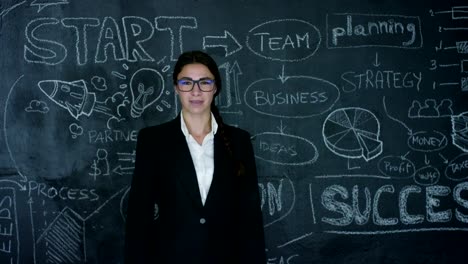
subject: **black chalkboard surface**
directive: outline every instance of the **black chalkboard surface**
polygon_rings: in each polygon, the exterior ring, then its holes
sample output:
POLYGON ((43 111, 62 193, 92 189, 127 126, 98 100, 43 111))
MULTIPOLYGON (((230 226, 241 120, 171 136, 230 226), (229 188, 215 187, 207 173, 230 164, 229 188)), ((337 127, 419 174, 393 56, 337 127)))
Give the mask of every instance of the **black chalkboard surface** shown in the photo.
POLYGON ((256 157, 269 264, 330 263, 465 263, 468 240, 468 6, 448 1, 216 1, 212 0, 178 1, 2 0, 0 7, 0 125, 0 263, 121 263, 127 199, 134 163, 136 138, 139 129, 175 118, 180 109, 171 81, 171 72, 175 60, 183 50, 202 49, 213 55, 222 69, 224 89, 217 102, 227 123, 244 128, 251 133, 256 157))

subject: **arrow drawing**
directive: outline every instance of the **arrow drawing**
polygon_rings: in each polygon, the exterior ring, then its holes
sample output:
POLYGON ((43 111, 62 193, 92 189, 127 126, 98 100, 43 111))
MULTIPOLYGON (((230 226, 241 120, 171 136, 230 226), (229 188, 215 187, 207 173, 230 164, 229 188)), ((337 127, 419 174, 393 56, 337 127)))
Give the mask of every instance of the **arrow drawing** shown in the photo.
POLYGON ((285 76, 285 67, 283 64, 282 68, 282 72, 281 75, 278 76, 278 77, 281 81, 283 84, 287 81, 289 77, 285 76))
POLYGON ((236 104, 241 104, 241 96, 239 90, 239 76, 243 74, 237 61, 236 60, 230 69, 229 72, 233 77, 234 90, 236 102, 236 104))
POLYGON ((379 67, 380 65, 378 53, 376 53, 376 55, 375 62, 372 64, 376 67, 379 67))
POLYGON ((205 36, 203 39, 203 49, 221 47, 225 49, 225 57, 227 57, 241 50, 243 48, 242 47, 236 39, 229 31, 225 30, 224 32, 224 36, 205 36))
POLYGON ((411 135, 413 134, 411 129, 403 122, 391 116, 390 115, 388 112, 386 105, 385 97, 386 98, 384 95, 383 100, 383 105, 386 115, 392 120, 400 124, 406 128, 408 132, 408 135, 412 136, 411 135))
POLYGON ((448 164, 449 163, 448 159, 446 159, 440 152, 439 155, 444 161, 444 164, 448 164))

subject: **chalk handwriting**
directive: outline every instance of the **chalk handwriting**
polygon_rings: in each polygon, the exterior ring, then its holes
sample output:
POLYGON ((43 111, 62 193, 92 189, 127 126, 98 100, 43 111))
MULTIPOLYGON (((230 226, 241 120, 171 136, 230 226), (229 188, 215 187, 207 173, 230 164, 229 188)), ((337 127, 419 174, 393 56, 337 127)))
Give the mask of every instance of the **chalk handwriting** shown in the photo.
POLYGON ((264 213, 264 228, 271 226, 285 218, 291 213, 295 206, 296 200, 296 193, 293 181, 290 178, 287 174, 283 174, 280 178, 274 177, 268 177, 258 183, 260 195, 261 195, 261 206, 264 213))
POLYGON ((308 118, 322 114, 332 108, 339 98, 340 94, 339 89, 332 83, 322 79, 310 76, 290 76, 284 77, 280 76, 280 78, 267 78, 258 80, 249 85, 244 94, 244 100, 251 109, 261 114, 271 116, 285 118, 308 118))
POLYGON ((383 158, 379 160, 378 165, 379 170, 382 174, 390 177, 395 179, 410 178, 414 176, 415 170, 415 165, 409 159, 402 157, 394 156, 390 156, 383 157, 383 158))
POLYGON ((266 59, 276 61, 287 61, 289 62, 305 60, 314 55, 320 46, 321 38, 320 31, 313 25, 306 21, 295 19, 285 19, 281 20, 274 20, 263 23, 251 29, 247 37, 246 44, 249 49, 255 54, 266 59), (283 28, 288 28, 291 32, 284 32, 283 28))
POLYGON ((350 13, 336 13, 334 14, 327 14, 326 23, 327 21, 327 48, 345 48, 368 47, 376 46, 381 47, 406 48, 416 49, 421 48, 423 44, 420 17, 395 15, 354 14, 350 13))
POLYGON ((345 92, 363 92, 368 90, 401 89, 415 89, 419 92, 422 79, 422 72, 401 72, 393 70, 382 70, 368 69, 360 73, 353 71, 344 72, 341 76, 341 80, 343 81, 342 90, 345 92))
POLYGON ((423 152, 433 152, 441 150, 445 148, 448 144, 448 140, 446 136, 442 133, 434 130, 429 132, 423 131, 416 132, 409 137, 407 142, 409 147, 413 150, 423 152))
POLYGON ((445 173, 446 177, 449 179, 456 181, 460 181, 468 179, 468 153, 463 153, 458 156, 451 161, 449 163, 446 168, 445 173))
POLYGON ((437 184, 439 180, 441 175, 439 171, 436 167, 429 165, 427 165, 417 170, 414 175, 414 181, 420 185, 424 186, 428 186, 437 184))
POLYGON ((88 133, 88 142, 94 144, 102 144, 116 142, 136 142, 137 138, 138 132, 137 130, 126 130, 128 131, 120 130, 89 130, 88 133))
POLYGON ((40 183, 35 181, 28 181, 27 188, 28 196, 34 198, 38 197, 41 198, 67 200, 84 200, 94 202, 100 199, 99 195, 95 189, 82 188, 66 186, 56 187, 48 186, 44 183, 40 183))
POLYGON ((60 19, 49 17, 42 17, 31 20, 26 27, 25 34, 26 42, 24 46, 24 58, 26 62, 50 65, 56 65, 65 61, 74 45, 76 65, 86 65, 92 57, 89 50, 95 50, 93 63, 104 63, 111 59, 115 61, 154 61, 154 59, 142 45, 152 39, 155 29, 169 32, 171 37, 171 60, 175 60, 183 49, 182 29, 197 29, 197 20, 193 17, 174 17, 164 16, 156 17, 153 24, 146 18, 131 16, 121 17, 121 26, 115 18, 109 16, 102 19, 96 18, 73 17, 60 19), (52 38, 46 31, 72 31, 75 37, 74 43, 52 38), (99 34, 92 36, 88 34, 95 34, 95 28, 99 28, 99 34), (93 44, 93 49, 87 48, 93 44), (175 46, 180 46, 176 51, 175 46))
POLYGON ((0 246, 0 260, 5 263, 16 263, 19 257, 20 248, 19 237, 18 223, 19 221, 17 211, 16 199, 16 195, 15 188, 4 187, 0 187, 0 246))
POLYGON ((316 147, 314 143, 304 138, 288 134, 271 132, 266 132, 255 135, 254 147, 256 150, 256 157, 262 160, 273 164, 299 166, 313 163, 317 160, 319 155, 316 147))
MULTIPOLYGON (((440 185, 436 185, 424 187, 413 185, 404 186, 398 191, 393 184, 389 184, 383 185, 372 193, 368 186, 353 185, 350 192, 349 188, 338 184, 334 184, 323 189, 321 196, 321 204, 324 210, 321 222, 334 226, 350 226, 354 224, 358 225, 395 226, 401 223, 405 225, 418 225, 424 222, 433 223, 445 223, 453 221, 452 216, 454 211, 461 214, 460 208, 450 208, 442 207, 441 202, 450 198, 449 194, 453 191, 451 187, 440 185), (426 206, 425 215, 409 213, 408 202, 409 198, 424 201, 426 206), (365 204, 365 209, 360 209, 356 204, 365 204), (387 199, 395 199, 395 203, 388 203, 387 199), (381 200, 386 200, 385 211, 381 200), (388 211, 395 212, 395 215, 390 215, 388 211), (390 210, 389 206, 394 206, 394 210, 390 210), (331 212, 335 216, 330 216, 331 212)), ((453 187, 454 193, 452 199, 465 210, 467 209, 468 201, 459 193, 468 191, 468 186, 465 181, 453 187)), ((459 215, 456 219, 465 224, 467 219, 465 215, 459 215)))

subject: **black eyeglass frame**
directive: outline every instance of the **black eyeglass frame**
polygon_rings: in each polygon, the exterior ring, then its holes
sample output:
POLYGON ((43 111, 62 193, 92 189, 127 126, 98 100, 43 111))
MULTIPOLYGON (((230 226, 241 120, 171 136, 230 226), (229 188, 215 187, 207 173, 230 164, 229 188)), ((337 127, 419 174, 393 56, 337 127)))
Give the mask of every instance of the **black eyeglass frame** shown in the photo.
POLYGON ((202 78, 198 80, 194 80, 189 78, 183 78, 178 80, 177 81, 177 85, 178 89, 182 92, 190 92, 194 89, 195 85, 196 83, 201 92, 210 92, 214 90, 215 84, 215 79, 206 78, 202 78), (183 81, 188 81, 193 82, 192 85, 191 89, 187 90, 183 90, 178 86, 181 86, 183 81), (200 82, 205 81, 206 81, 210 82, 211 88, 208 90, 202 89, 200 83, 200 82))

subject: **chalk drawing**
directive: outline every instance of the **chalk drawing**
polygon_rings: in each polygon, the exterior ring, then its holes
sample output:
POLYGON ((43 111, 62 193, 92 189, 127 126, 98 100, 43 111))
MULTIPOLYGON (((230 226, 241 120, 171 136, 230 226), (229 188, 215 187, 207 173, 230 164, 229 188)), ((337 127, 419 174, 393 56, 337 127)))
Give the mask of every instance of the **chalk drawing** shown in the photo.
POLYGON ((142 68, 135 72, 131 78, 130 83, 130 89, 132 97, 131 112, 131 116, 134 118, 138 118, 146 109, 157 101, 163 93, 164 89, 164 79, 162 75, 157 70, 149 68, 142 68))
POLYGON ((268 213, 263 215, 265 216, 264 223, 265 228, 270 226, 284 219, 291 213, 295 206, 296 200, 296 193, 293 181, 290 178, 285 172, 282 177, 278 182, 278 178, 273 178, 274 182, 270 180, 266 182, 259 182, 259 188, 261 199, 262 211, 267 211, 268 213), (274 183, 279 183, 276 188, 274 183))
POLYGON ((219 69, 224 71, 224 77, 223 90, 220 95, 216 97, 216 105, 221 108, 227 108, 232 106, 234 100, 236 104, 241 104, 241 98, 239 88, 239 76, 242 75, 242 72, 239 65, 237 61, 232 64, 229 62, 224 63, 219 66, 219 69))
POLYGON ((408 118, 432 118, 449 117, 454 114, 452 108, 453 102, 449 99, 443 99, 438 105, 436 99, 426 99, 423 104, 417 100, 413 100, 412 104, 408 111, 408 118))
POLYGON ((340 13, 327 14, 326 21, 327 43, 327 48, 331 49, 340 48, 384 47, 403 49, 418 49, 423 47, 423 40, 420 17, 416 16, 391 15, 373 14, 340 13))
POLYGON ((93 76, 91 79, 92 86, 97 90, 100 91, 106 91, 108 89, 106 79, 102 77, 98 76, 93 76))
POLYGON ((297 119, 308 118, 322 114, 330 110, 338 100, 340 96, 340 91, 336 85, 326 80, 310 76, 285 76, 283 67, 283 73, 275 78, 265 78, 257 80, 248 86, 244 94, 244 100, 247 106, 258 113, 264 115, 276 117, 297 119))
POLYGON ((378 164, 378 168, 380 172, 384 175, 389 177, 392 179, 405 179, 413 177, 416 169, 414 163, 410 160, 406 158, 401 156, 396 156, 391 155, 383 157, 379 160, 378 164))
POLYGON ((2 260, 6 260, 11 264, 15 263, 20 264, 20 243, 19 234, 18 217, 16 199, 16 189, 8 187, 0 187, 0 218, 2 221, 0 236, 1 241, 2 241, 0 250, 1 254, 0 259, 2 260))
POLYGON ((184 29, 197 29, 198 27, 197 19, 194 17, 169 16, 160 16, 155 19, 155 28, 160 31, 169 31, 170 35, 171 45, 170 44, 171 50, 171 58, 170 56, 171 61, 176 61, 178 56, 184 51, 183 44, 183 35, 182 33, 184 29), (176 54, 175 48, 177 44, 178 49, 176 54))
POLYGON ((2 5, 0 8, 0 25, 1 27, 1 22, 2 18, 6 16, 9 13, 20 6, 26 3, 28 1, 23 1, 16 3, 16 1, 9 1, 12 3, 2 3, 2 5))
POLYGON ((454 145, 460 149, 465 152, 468 152, 468 112, 464 112, 460 114, 452 116, 451 118, 452 124, 452 141, 453 145, 454 145))
POLYGON ((320 46, 321 40, 320 32, 317 27, 307 21, 296 19, 280 19, 268 21, 252 28, 247 36, 246 44, 250 51, 256 55, 271 61, 296 62, 305 60, 313 56, 317 51, 320 46), (284 29, 290 30, 286 33, 284 29))
POLYGON ((92 164, 91 166, 92 172, 87 174, 93 177, 96 182, 97 177, 100 176, 109 176, 110 174, 109 162, 108 158, 108 154, 107 150, 103 149, 98 149, 96 152, 96 159, 94 159, 92 164))
POLYGON ((43 80, 38 82, 38 85, 41 91, 53 102, 62 108, 67 110, 71 116, 77 120, 83 115, 89 117, 90 117, 93 111, 112 117, 118 118, 120 116, 120 112, 119 108, 126 105, 127 100, 124 92, 118 92, 108 98, 103 102, 97 101, 96 94, 88 91, 87 85, 84 80, 79 80, 71 82, 56 80, 43 80))
POLYGON ((25 108, 25 111, 30 113, 33 112, 45 114, 49 112, 49 108, 46 102, 41 101, 37 100, 32 100, 27 108, 25 108))
POLYGON ((44 252, 40 252, 45 255, 46 261, 52 263, 85 263, 87 259, 86 235, 87 237, 86 227, 87 223, 114 199, 126 191, 129 187, 125 187, 115 193, 107 200, 87 216, 84 217, 74 210, 67 206, 63 209, 61 211, 42 233, 37 239, 36 244, 44 243, 46 248, 44 252))
POLYGON ((342 157, 354 159, 363 158, 366 162, 380 155, 382 151, 383 142, 379 139, 380 135, 380 123, 373 113, 365 109, 356 107, 338 109, 329 114, 323 125, 322 134, 324 142, 328 149, 337 155, 342 157))
POLYGON ((119 165, 112 170, 112 172, 117 174, 121 176, 124 175, 129 175, 133 174, 135 159, 135 151, 131 152, 133 153, 129 153, 119 152, 117 153, 118 157, 119 165), (123 163, 125 164, 120 164, 123 163))
POLYGON ((37 13, 41 12, 44 9, 51 6, 65 5, 70 3, 66 0, 35 0, 29 5, 33 7, 37 6, 38 8, 38 9, 37 13))
POLYGON ((83 135, 83 128, 79 125, 75 123, 73 123, 69 125, 69 130, 72 135, 72 137, 73 139, 77 139, 79 135, 80 136, 83 135))
POLYGON ((392 120, 398 123, 404 127, 407 131, 408 135, 412 135, 413 132, 412 131, 404 122, 390 115, 387 109, 386 101, 386 97, 384 95, 383 100, 383 107, 385 112, 387 116, 388 117, 392 120))
POLYGON ((429 132, 423 131, 416 132, 409 136, 407 142, 408 146, 413 150, 420 152, 435 152, 446 148, 448 144, 448 140, 446 136, 442 133, 438 131, 434 130, 429 132))
POLYGON ((257 149, 255 157, 269 163, 280 165, 300 166, 314 163, 318 159, 319 155, 318 151, 314 143, 302 137, 283 133, 271 132, 263 132, 255 135, 254 147, 257 149))
POLYGON ((463 181, 467 179, 468 179, 468 153, 462 153, 449 162, 445 170, 445 176, 449 179, 455 181, 463 181))
POLYGON ((224 36, 207 36, 203 37, 203 49, 213 48, 217 48, 219 47, 224 48, 225 52, 225 57, 227 57, 236 53, 242 49, 243 48, 242 46, 237 40, 229 31, 225 30, 224 32, 224 36))
POLYGON ((440 179, 440 173, 436 166, 428 165, 417 170, 414 175, 414 181, 418 184, 422 186, 428 186, 437 184, 440 179))
POLYGON ((21 173, 21 172, 16 161, 13 156, 11 148, 9 144, 7 129, 7 117, 9 101, 13 91, 24 76, 25 75, 22 75, 17 78, 12 86, 11 86, 5 102, 5 108, 3 114, 4 114, 3 119, 3 133, 5 140, 6 147, 8 151, 9 156, 13 163, 14 167, 20 176, 21 177, 21 181, 25 182, 27 181, 27 177, 21 173))

